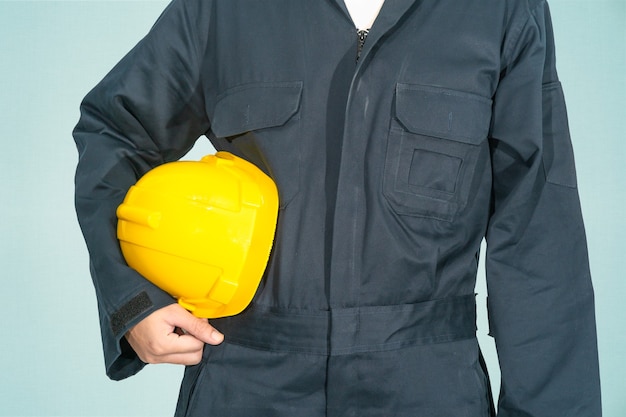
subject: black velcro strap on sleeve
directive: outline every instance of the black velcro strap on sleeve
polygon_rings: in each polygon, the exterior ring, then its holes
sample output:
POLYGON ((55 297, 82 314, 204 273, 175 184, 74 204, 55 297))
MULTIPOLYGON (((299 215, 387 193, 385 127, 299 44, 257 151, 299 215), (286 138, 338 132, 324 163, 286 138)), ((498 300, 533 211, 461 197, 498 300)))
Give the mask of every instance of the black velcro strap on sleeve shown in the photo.
POLYGON ((111 321, 110 323, 113 334, 117 335, 126 328, 128 323, 140 314, 150 308, 153 304, 146 292, 144 291, 135 296, 115 312, 111 316, 111 321))

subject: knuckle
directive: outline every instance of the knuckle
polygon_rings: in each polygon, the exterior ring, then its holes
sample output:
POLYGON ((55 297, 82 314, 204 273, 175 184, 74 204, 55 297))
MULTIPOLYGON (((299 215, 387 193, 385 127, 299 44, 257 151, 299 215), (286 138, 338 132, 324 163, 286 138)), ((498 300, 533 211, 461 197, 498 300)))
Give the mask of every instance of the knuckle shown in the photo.
POLYGON ((189 323, 189 325, 188 332, 195 336, 200 336, 208 332, 211 328, 211 327, 206 320, 201 319, 197 318, 189 323))
POLYGON ((192 333, 195 333, 199 332, 203 330, 204 322, 200 319, 195 319, 191 321, 190 322, 190 327, 189 331, 192 333))
POLYGON ((148 346, 148 350, 147 355, 152 358, 159 357, 164 355, 167 353, 167 349, 160 343, 153 341, 151 341, 148 346))

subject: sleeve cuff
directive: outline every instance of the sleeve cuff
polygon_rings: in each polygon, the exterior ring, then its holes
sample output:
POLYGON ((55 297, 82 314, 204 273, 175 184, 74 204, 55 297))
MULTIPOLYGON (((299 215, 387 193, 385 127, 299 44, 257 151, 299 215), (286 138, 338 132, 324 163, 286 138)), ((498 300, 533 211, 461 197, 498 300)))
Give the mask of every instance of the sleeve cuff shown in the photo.
POLYGON ((168 294, 156 287, 149 287, 143 289, 127 301, 119 308, 110 315, 101 315, 101 324, 106 371, 107 376, 113 380, 121 380, 129 377, 139 372, 146 365, 138 357, 124 336, 133 326, 155 311, 175 302, 175 299, 168 294))

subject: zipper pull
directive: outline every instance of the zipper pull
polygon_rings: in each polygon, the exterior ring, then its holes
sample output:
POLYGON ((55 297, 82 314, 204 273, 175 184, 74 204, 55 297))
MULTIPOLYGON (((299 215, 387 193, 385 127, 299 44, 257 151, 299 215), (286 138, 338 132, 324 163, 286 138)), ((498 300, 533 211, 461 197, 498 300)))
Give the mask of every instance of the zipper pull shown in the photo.
POLYGON ((358 40, 357 47, 357 54, 356 61, 360 60, 359 59, 369 31, 368 29, 360 29, 358 30, 357 31, 357 42, 358 40))

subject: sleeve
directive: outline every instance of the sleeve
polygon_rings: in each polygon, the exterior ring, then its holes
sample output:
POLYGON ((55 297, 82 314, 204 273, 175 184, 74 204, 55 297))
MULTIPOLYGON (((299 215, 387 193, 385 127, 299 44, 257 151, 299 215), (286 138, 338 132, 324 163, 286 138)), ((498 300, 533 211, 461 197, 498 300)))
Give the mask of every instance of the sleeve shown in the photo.
POLYGON ((108 377, 118 380, 134 374, 144 366, 123 337, 130 328, 153 311, 174 302, 172 298, 127 266, 121 253, 116 235, 116 209, 129 189, 143 173, 162 163, 178 159, 192 147, 195 140, 210 128, 205 114, 201 78, 206 71, 205 60, 210 18, 210 2, 198 0, 174 0, 166 9, 145 38, 123 58, 82 101, 80 119, 73 132, 79 155, 75 179, 75 207, 90 256, 90 269, 97 296, 106 370, 108 377))
POLYGON ((577 188, 573 155, 563 94, 555 69, 553 37, 548 6, 542 1, 518 27, 503 51, 504 66, 494 102, 490 140, 493 175, 492 212, 486 237, 487 247, 486 266, 490 333, 495 339, 501 373, 501 389, 498 404, 498 417, 596 417, 601 416, 600 391, 593 291, 590 277, 586 241, 577 188))

